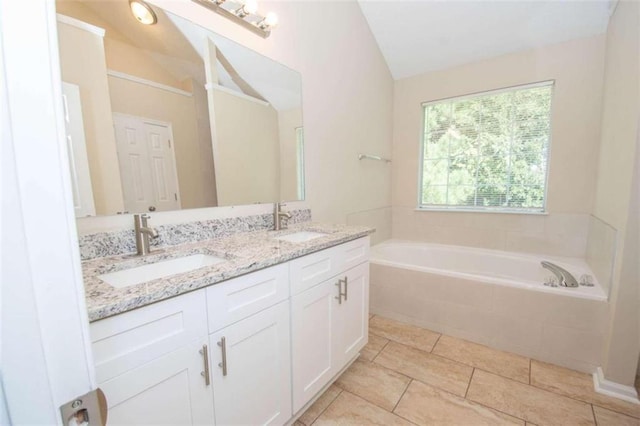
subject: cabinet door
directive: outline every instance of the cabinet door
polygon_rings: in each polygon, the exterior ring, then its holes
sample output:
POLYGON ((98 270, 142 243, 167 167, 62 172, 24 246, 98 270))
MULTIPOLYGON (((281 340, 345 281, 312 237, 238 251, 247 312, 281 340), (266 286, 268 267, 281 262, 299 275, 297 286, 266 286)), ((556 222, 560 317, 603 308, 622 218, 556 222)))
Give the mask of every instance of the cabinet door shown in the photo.
POLYGON ((332 324, 332 307, 338 294, 337 280, 330 279, 292 298, 292 319, 293 411, 297 412, 327 384, 334 374, 332 356, 333 329, 332 324))
POLYGON ((291 378, 289 301, 285 301, 279 304, 229 326, 210 336, 216 423, 220 425, 236 425, 283 424, 292 416, 291 405, 291 378), (226 361, 226 371, 222 368, 226 361))
POLYGON ((335 311, 333 320, 334 332, 333 356, 338 370, 357 355, 367 342, 368 338, 369 283, 369 266, 368 262, 348 270, 336 278, 345 280, 341 283, 342 294, 341 301, 334 300, 335 311))
POLYGON ((200 351, 207 338, 203 338, 145 364, 99 384, 100 388, 104 391, 108 405, 108 425, 213 425, 214 419, 211 385, 207 386, 201 373, 204 369, 204 358, 200 351))

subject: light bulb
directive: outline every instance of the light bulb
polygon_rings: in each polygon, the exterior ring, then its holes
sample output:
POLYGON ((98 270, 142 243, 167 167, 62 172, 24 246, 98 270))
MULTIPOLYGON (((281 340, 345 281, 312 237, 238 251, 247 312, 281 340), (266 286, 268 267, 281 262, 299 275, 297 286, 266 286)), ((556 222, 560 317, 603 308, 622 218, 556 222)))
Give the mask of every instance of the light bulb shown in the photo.
POLYGON ((276 26, 278 23, 278 18, 277 14, 273 12, 268 12, 264 20, 264 23, 268 26, 272 28, 276 26))
POLYGON ((256 0, 246 0, 243 7, 245 12, 248 14, 255 14, 258 10, 258 4, 256 0))
POLYGON ((142 1, 138 0, 131 0, 129 3, 132 13, 137 20, 143 24, 148 25, 152 25, 157 22, 157 18, 155 14, 151 8, 147 4, 142 1))

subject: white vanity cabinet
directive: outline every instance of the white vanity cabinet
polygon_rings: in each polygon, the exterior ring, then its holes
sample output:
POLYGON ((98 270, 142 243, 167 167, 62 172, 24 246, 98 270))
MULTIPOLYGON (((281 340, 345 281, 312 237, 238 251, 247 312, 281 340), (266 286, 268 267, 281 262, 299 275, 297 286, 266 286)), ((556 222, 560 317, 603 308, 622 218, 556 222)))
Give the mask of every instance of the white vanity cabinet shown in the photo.
POLYGON ((107 398, 110 425, 129 424, 207 424, 211 425, 286 424, 356 357, 366 343, 368 330, 369 238, 365 237, 198 290, 92 323, 90 327, 97 379, 107 398))
POLYGON ((206 304, 203 290, 200 290, 92 323, 90 328, 97 381, 107 398, 109 425, 121 425, 144 424, 165 425, 214 424, 214 413, 212 404, 213 394, 212 387, 207 385, 204 375, 206 359, 203 347, 208 344, 206 321, 206 304))
POLYGON ((368 260, 369 252, 369 238, 362 238, 351 242, 291 261, 292 289, 292 356, 293 378, 293 411, 296 412, 302 408, 338 374, 359 352, 367 342, 368 330, 369 268, 368 260))
POLYGON ((212 373, 216 424, 229 425, 284 424, 292 415, 291 403, 290 318, 289 293, 289 265, 285 263, 230 280, 222 284, 207 288, 207 298, 209 313, 209 330, 215 332, 210 335, 212 373))

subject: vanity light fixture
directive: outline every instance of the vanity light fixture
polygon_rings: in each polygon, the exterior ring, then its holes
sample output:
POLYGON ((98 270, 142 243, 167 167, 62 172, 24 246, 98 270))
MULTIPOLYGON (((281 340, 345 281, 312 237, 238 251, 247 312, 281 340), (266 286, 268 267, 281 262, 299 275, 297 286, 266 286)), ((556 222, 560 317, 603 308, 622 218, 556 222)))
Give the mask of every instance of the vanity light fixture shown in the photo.
POLYGON ((258 13, 258 7, 257 0, 191 0, 237 23, 264 38, 269 37, 271 30, 278 24, 278 19, 276 13, 270 12, 263 16, 258 13))
POLYGON ((129 5, 132 13, 135 18, 141 23, 147 25, 152 25, 157 23, 157 17, 155 13, 149 5, 142 0, 129 0, 129 5))

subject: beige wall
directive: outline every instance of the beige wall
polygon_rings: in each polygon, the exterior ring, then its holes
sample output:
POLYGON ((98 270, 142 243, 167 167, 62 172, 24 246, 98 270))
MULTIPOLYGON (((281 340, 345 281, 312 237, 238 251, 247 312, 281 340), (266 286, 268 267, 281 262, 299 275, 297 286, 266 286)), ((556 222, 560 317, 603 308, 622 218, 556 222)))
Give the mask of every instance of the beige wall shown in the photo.
POLYGON ((143 84, 115 77, 109 76, 109 88, 111 96, 111 104, 113 112, 162 121, 171 123, 174 141, 174 148, 181 201, 182 208, 195 208, 212 206, 204 204, 202 194, 207 191, 213 191, 214 181, 204 181, 201 166, 201 156, 210 154, 200 152, 195 103, 193 96, 188 96, 171 92, 143 84))
POLYGON ((633 386, 640 347, 639 310, 638 240, 639 236, 638 225, 640 218, 638 203, 639 179, 638 170, 640 162, 638 158, 640 103, 640 3, 631 1, 620 1, 610 20, 607 36, 607 46, 602 123, 602 138, 597 179, 597 192, 593 214, 618 230, 616 261, 613 273, 611 300, 613 316, 610 324, 605 354, 604 374, 608 380, 633 386), (636 174, 634 178, 634 158, 636 174))
POLYGON ((100 36, 67 24, 58 23, 58 32, 62 80, 79 86, 82 105, 85 134, 94 199, 97 215, 112 215, 124 210, 123 199, 111 111, 111 106, 107 79, 103 40, 100 36))
MULTIPOLYGON (((393 80, 356 1, 292 2, 261 2, 261 10, 273 10, 279 15, 280 24, 268 39, 263 39, 232 22, 191 2, 177 2, 169 0, 151 0, 156 4, 286 65, 302 73, 303 110, 305 121, 307 196, 307 205, 312 208, 314 220, 343 223, 350 217, 354 224, 361 223, 360 218, 379 229, 374 239, 390 235, 389 207, 391 202, 390 167, 383 164, 359 162, 357 158, 358 151, 387 156, 391 155, 392 124, 393 80), (326 30, 328 21, 332 31, 326 30)), ((90 232, 91 224, 83 224, 83 231, 90 232)), ((183 216, 173 218, 188 217, 190 213, 184 212, 183 216)))
POLYGON ((212 125, 214 136, 213 149, 216 174, 218 205, 239 205, 263 202, 272 202, 279 199, 279 147, 278 114, 272 106, 266 105, 218 90, 213 90, 213 108, 215 119, 212 125))
POLYGON ((296 128, 302 126, 302 108, 295 108, 284 111, 278 111, 280 146, 280 195, 279 200, 285 201, 298 200, 297 187, 298 189, 297 167, 298 163, 297 158, 297 147, 296 128))
POLYGON ((586 239, 593 199, 599 142, 604 49, 605 36, 596 36, 498 57, 441 71, 432 72, 396 81, 394 98, 393 189, 393 237, 491 248, 565 255, 584 256, 586 251, 586 239), (533 215, 415 211, 418 193, 418 173, 422 109, 422 102, 545 80, 555 80, 552 113, 553 128, 550 149, 550 165, 547 202, 548 215, 533 215))

